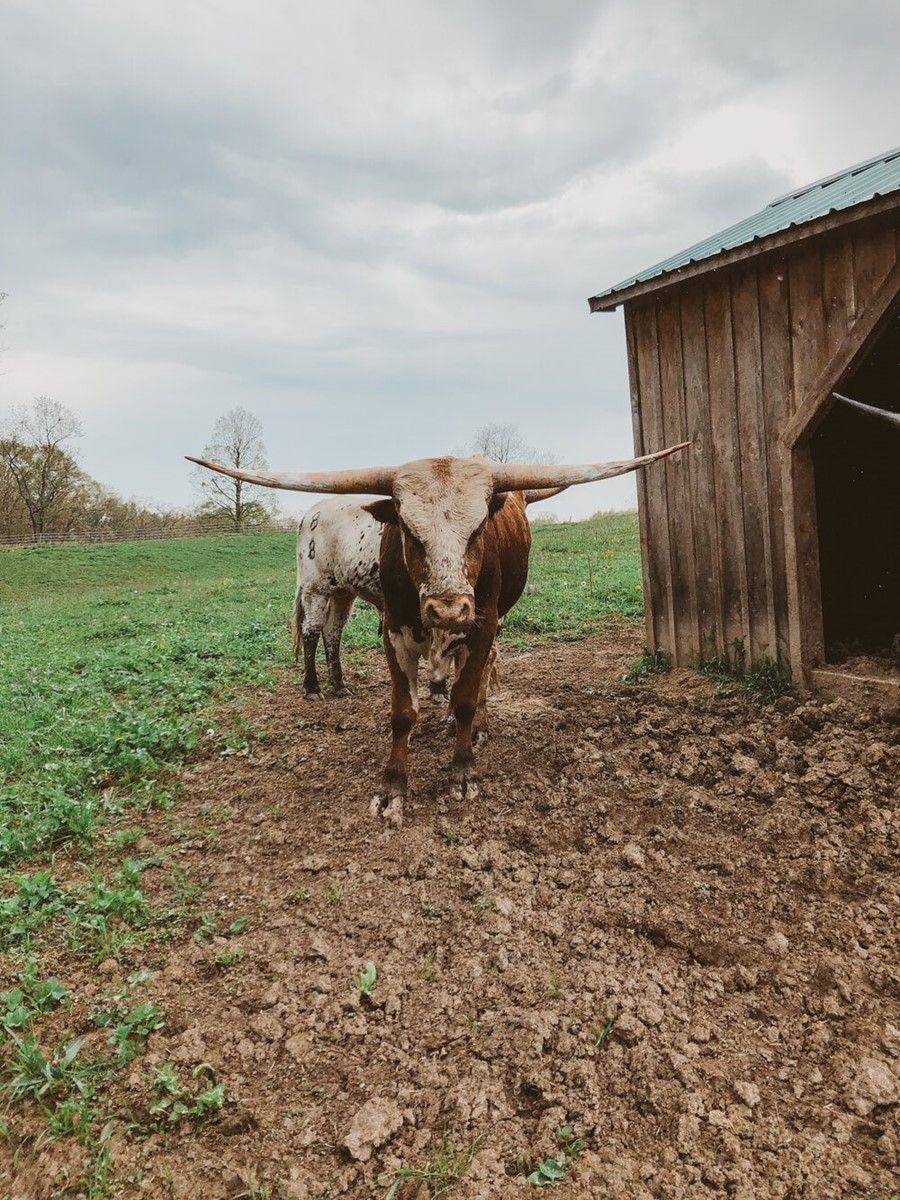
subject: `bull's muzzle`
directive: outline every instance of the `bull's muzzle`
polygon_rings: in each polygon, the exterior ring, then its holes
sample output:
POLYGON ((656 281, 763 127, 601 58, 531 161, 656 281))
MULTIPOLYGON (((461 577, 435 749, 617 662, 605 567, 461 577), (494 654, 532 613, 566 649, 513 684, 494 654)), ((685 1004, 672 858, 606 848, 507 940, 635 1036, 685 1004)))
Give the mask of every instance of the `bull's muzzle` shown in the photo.
POLYGON ((475 614, 474 598, 467 594, 444 594, 424 597, 421 604, 422 620, 426 628, 442 630, 450 632, 466 632, 474 622, 475 614))

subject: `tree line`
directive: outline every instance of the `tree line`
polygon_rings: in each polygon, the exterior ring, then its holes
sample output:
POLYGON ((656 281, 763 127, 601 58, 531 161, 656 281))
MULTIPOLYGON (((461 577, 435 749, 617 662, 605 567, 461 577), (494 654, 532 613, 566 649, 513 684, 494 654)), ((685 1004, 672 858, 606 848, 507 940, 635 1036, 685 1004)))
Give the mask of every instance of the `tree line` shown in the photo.
MULTIPOLYGON (((50 396, 42 395, 14 411, 0 426, 0 539, 40 540, 49 536, 119 534, 153 529, 177 531, 180 526, 202 526, 239 530, 271 526, 278 515, 270 493, 197 469, 193 480, 198 502, 184 509, 124 499, 82 470, 77 459, 77 442, 83 430, 75 414, 50 396)), ((244 409, 233 409, 217 420, 203 457, 256 470, 267 465, 260 421, 244 409)))
MULTIPOLYGON (((177 532, 180 527, 244 530, 271 527, 279 515, 273 491, 195 467, 192 477, 197 502, 188 508, 171 508, 124 499, 89 475, 78 465, 76 444, 83 431, 75 414, 50 396, 44 395, 17 409, 0 426, 0 540, 18 539, 38 542, 48 536, 121 534, 153 530, 177 532)), ((233 408, 218 418, 201 457, 248 471, 268 468, 262 423, 255 415, 242 408, 233 408)), ((479 428, 464 450, 502 461, 553 461, 525 443, 515 425, 491 424, 479 428)))

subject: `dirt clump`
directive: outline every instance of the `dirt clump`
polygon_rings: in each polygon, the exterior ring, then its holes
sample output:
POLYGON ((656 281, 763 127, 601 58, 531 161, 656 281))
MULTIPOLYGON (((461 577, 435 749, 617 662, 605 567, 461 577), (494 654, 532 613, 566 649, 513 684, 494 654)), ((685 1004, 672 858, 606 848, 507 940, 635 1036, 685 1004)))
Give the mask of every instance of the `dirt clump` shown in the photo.
MULTIPOLYGON (((720 1194, 741 1200, 888 1197, 896 1188, 900 1078, 900 961, 897 953, 899 728, 864 709, 788 696, 767 707, 747 698, 716 698, 712 685, 663 677, 638 687, 620 682, 640 640, 631 632, 504 656, 504 687, 493 703, 491 741, 480 754, 482 793, 478 802, 449 799, 450 744, 440 711, 426 705, 412 744, 412 790, 401 830, 366 816, 387 746, 388 691, 380 658, 372 657, 352 699, 307 706, 294 679, 248 697, 242 713, 257 734, 248 754, 203 760, 185 771, 178 820, 207 834, 181 841, 178 863, 203 889, 220 931, 240 916, 243 932, 199 945, 189 935, 152 950, 153 974, 140 993, 166 1011, 143 1056, 120 1078, 120 1112, 135 1108, 146 1094, 145 1072, 172 1061, 185 1076, 204 1062, 229 1097, 217 1119, 185 1121, 141 1138, 116 1130, 111 1164, 126 1196, 225 1199, 239 1195, 379 1198, 410 1168, 396 1196, 424 1200, 454 1178, 456 1200, 532 1195, 527 1175, 548 1156, 563 1164, 558 1195, 572 1197, 684 1198, 720 1194), (369 961, 378 967, 369 995, 354 982, 369 961)), ((167 846, 168 827, 163 814, 144 823, 150 843, 167 846)))

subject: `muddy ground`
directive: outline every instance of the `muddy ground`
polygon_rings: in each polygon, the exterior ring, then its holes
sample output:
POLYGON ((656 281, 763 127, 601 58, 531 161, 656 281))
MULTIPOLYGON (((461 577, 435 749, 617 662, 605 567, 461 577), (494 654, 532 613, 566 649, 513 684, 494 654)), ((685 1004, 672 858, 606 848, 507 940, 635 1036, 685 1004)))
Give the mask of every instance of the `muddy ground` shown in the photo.
MULTIPOLYGON (((242 935, 200 946, 188 933, 148 955, 158 968, 140 992, 164 1007, 167 1021, 120 1080, 120 1112, 141 1112, 149 1066, 210 1064, 230 1097, 219 1119, 145 1137, 128 1136, 119 1120, 110 1139, 112 1174, 125 1195, 214 1200, 243 1196, 383 1198, 399 1168, 424 1167, 444 1137, 475 1155, 453 1194, 458 1200, 538 1194, 523 1172, 559 1151, 558 1126, 587 1142, 555 1189, 565 1197, 878 1198, 897 1191, 900 1012, 896 790, 900 771, 900 714, 783 698, 772 708, 744 698, 716 699, 708 682, 681 672, 638 687, 621 683, 623 669, 639 650, 639 635, 629 627, 595 639, 504 655, 502 690, 493 703, 492 740, 481 756, 483 794, 477 802, 449 801, 446 796, 450 744, 439 712, 428 705, 413 744, 413 793, 400 831, 366 815, 386 746, 387 692, 381 660, 373 654, 351 700, 304 704, 293 678, 249 697, 243 710, 258 735, 248 752, 198 762, 185 772, 178 864, 206 885, 204 902, 223 928, 238 915, 248 919, 242 935), (352 986, 367 960, 378 968, 370 1002, 352 986), (216 962, 238 942, 245 957, 227 968, 216 962)), ((12 1197, 48 1196, 75 1164, 71 1138, 22 1163, 12 1197)), ((171 820, 163 814, 147 823, 143 849, 171 845, 171 820)), ((106 963, 88 987, 100 996, 133 964, 106 963)), ((436 1193, 409 1179, 396 1195, 423 1200, 436 1193)))

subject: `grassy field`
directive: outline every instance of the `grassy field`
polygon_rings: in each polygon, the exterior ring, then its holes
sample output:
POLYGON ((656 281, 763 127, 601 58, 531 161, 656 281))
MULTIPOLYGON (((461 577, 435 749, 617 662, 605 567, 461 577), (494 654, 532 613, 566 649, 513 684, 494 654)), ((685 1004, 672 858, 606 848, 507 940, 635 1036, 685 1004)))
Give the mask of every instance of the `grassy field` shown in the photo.
MULTIPOLYGON (((173 842, 179 838, 177 770, 192 753, 242 749, 249 735, 227 703, 247 686, 264 685, 291 662, 287 624, 293 595, 293 535, 271 535, 0 551, 0 989, 0 1093, 14 1114, 20 1103, 37 1102, 46 1114, 48 1136, 75 1135, 94 1147, 93 1169, 102 1172, 103 1079, 137 1054, 159 1015, 117 1000, 93 1019, 112 1030, 108 1057, 85 1061, 79 1038, 48 1047, 43 1028, 55 1010, 78 1001, 73 979, 89 964, 130 955, 183 929, 203 933, 197 886, 179 877, 177 865, 137 856, 142 809, 172 807, 173 842), (166 905, 149 902, 140 877, 149 865, 170 871, 166 905)), ((514 644, 583 636, 610 614, 636 617, 642 609, 636 515, 614 514, 579 523, 536 526, 529 589, 509 621, 503 638, 514 644)), ((346 629, 347 658, 378 645, 374 610, 361 605, 346 629)))
MULTIPOLYGON (((286 626, 292 598, 293 536, 277 535, 176 540, 113 546, 81 546, 5 551, 0 557, 0 781, 0 865, 50 850, 72 839, 89 840, 98 819, 120 816, 126 803, 150 804, 166 798, 167 780, 211 722, 211 705, 243 685, 265 683, 291 658, 286 626)), ((529 588, 508 621, 505 637, 512 643, 582 636, 605 614, 640 615, 642 598, 634 514, 614 514, 575 524, 549 524, 536 527, 529 588)), ((360 604, 344 635, 349 652, 378 645, 374 610, 360 604)))

